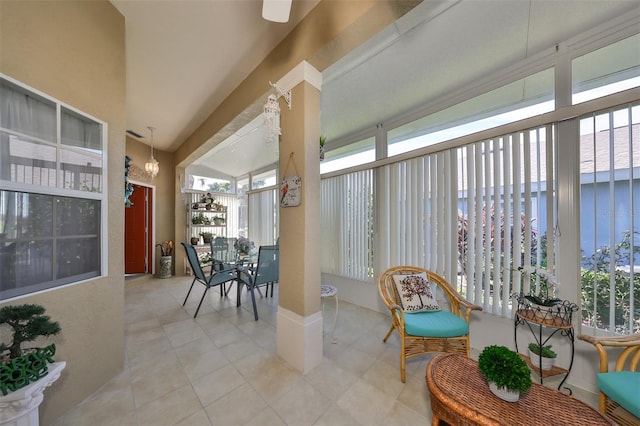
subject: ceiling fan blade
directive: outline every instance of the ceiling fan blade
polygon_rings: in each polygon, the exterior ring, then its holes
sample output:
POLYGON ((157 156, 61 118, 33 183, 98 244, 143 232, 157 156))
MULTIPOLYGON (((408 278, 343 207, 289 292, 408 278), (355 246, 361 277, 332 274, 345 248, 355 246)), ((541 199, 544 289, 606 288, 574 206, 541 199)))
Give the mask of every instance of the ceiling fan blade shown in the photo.
POLYGON ((263 4, 262 13, 263 18, 270 21, 283 23, 288 22, 291 8, 292 0, 263 0, 263 4))

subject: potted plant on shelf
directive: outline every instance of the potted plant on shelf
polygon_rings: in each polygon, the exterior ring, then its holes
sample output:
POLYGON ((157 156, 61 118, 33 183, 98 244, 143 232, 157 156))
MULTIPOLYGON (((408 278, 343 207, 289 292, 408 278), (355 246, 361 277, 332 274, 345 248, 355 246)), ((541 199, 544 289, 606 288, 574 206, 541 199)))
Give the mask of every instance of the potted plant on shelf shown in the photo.
POLYGON ((532 382, 529 368, 526 363, 516 352, 511 350, 504 346, 492 345, 484 348, 478 359, 478 366, 481 373, 486 379, 489 384, 490 391, 503 400, 510 402, 517 402, 521 393, 525 393, 531 386, 532 382))
POLYGON ((217 216, 213 218, 213 221, 214 225, 219 226, 221 226, 225 224, 225 218, 220 216, 217 216))
POLYGON ((198 235, 202 236, 203 240, 203 241, 205 244, 210 243, 210 241, 213 235, 211 232, 200 232, 200 234, 198 235))
POLYGON ((215 199, 210 192, 207 192, 206 194, 201 197, 200 202, 201 203, 205 205, 206 210, 211 210, 215 201, 215 199))
POLYGON ((530 342, 528 346, 529 355, 532 365, 536 367, 546 371, 552 369, 557 353, 553 351, 551 345, 544 345, 544 346, 534 342, 530 342))

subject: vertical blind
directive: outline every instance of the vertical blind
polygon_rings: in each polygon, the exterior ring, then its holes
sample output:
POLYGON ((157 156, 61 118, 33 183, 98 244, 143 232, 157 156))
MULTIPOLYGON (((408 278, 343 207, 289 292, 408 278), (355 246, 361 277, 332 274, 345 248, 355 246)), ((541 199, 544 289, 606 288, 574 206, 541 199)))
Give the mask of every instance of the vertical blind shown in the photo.
POLYGON ((278 207, 278 194, 277 187, 273 187, 268 189, 253 191, 248 194, 248 208, 249 222, 248 238, 253 241, 256 247, 275 244, 278 237, 279 222, 278 207))
POLYGON ((555 170, 555 125, 550 124, 542 127, 521 131, 395 163, 369 170, 323 179, 321 188, 322 228, 322 272, 365 281, 369 280, 382 270, 394 265, 419 265, 435 271, 444 276, 469 300, 482 305, 488 311, 505 316, 509 315, 512 292, 539 291, 535 283, 530 284, 531 272, 542 268, 554 276, 555 170), (376 176, 376 203, 373 202, 374 176, 376 176), (374 216, 378 223, 375 241, 373 230, 374 216), (374 240, 377 264, 374 271, 374 240))
POLYGON ((321 180, 321 222, 322 230, 321 237, 322 251, 321 266, 323 272, 364 281, 368 281, 372 279, 374 272, 373 268, 374 196, 373 170, 372 169, 321 180))

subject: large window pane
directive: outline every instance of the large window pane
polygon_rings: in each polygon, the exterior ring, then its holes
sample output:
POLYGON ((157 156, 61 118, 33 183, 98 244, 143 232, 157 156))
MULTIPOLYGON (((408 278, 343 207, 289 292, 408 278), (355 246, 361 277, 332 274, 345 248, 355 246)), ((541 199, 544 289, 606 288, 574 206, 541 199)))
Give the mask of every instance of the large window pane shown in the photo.
POLYGON ((11 182, 31 184, 46 187, 56 187, 56 172, 57 168, 56 155, 56 147, 25 136, 19 136, 0 131, 0 179, 11 182))
POLYGON ((368 163, 375 161, 375 138, 371 137, 358 142, 354 143, 335 149, 326 152, 324 159, 320 165, 320 173, 326 173, 368 163))
POLYGON ((0 254, 2 269, 0 276, 0 298, 4 299, 99 275, 101 262, 100 243, 100 201, 9 191, 0 191, 0 254))
POLYGON ((102 159, 93 155, 87 154, 80 152, 64 149, 60 149, 60 163, 59 180, 64 188, 92 192, 102 192, 102 159))
POLYGON ((61 121, 61 128, 62 144, 82 148, 83 148, 95 153, 101 153, 102 149, 102 129, 100 124, 94 121, 80 115, 63 107, 61 111, 62 116, 61 121))
POLYGON ((573 104, 579 103, 635 87, 640 86, 640 33, 577 58, 572 61, 572 82, 573 104))
POLYGON ((0 128, 13 131, 17 133, 52 142, 56 142, 56 107, 54 103, 44 99, 24 89, 5 80, 0 79, 0 128))
POLYGON ((637 218, 640 211, 640 106, 636 105, 592 114, 581 119, 580 127, 581 226, 582 272, 582 318, 584 325, 625 334, 640 332, 640 222, 637 218))
POLYGON ((389 131, 388 136, 388 155, 392 156, 441 142, 520 120, 553 110, 554 90, 553 69, 548 69, 453 106, 445 109, 389 131))

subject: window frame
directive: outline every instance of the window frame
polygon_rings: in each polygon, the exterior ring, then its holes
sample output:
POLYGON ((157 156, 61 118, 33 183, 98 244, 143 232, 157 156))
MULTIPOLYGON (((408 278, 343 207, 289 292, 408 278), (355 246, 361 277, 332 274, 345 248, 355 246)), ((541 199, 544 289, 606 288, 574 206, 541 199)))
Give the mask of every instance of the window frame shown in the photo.
MULTIPOLYGON (((108 159, 108 123, 78 109, 22 82, 1 73, 0 78, 23 91, 42 99, 55 105, 56 127, 55 147, 56 151, 56 172, 57 178, 55 187, 20 182, 16 182, 0 179, 0 190, 5 191, 34 194, 39 194, 56 197, 74 198, 80 200, 98 201, 100 205, 99 211, 100 216, 99 237, 100 264, 97 276, 85 277, 81 274, 76 275, 79 279, 56 284, 60 280, 48 281, 53 285, 30 292, 21 293, 10 297, 6 300, 13 300, 97 279, 107 276, 109 271, 108 256, 109 245, 108 236, 109 180, 108 159), (78 147, 63 144, 62 137, 61 122, 63 109, 67 111, 97 124, 101 127, 100 135, 102 148, 101 153, 101 190, 96 192, 64 188, 58 180, 61 172, 61 150, 77 150, 78 147)), ((20 133, 7 128, 0 128, 0 130, 10 135, 20 133)), ((25 242, 33 238, 24 238, 25 242)))

